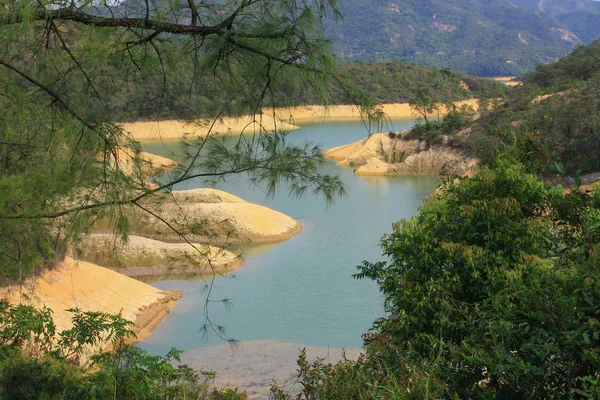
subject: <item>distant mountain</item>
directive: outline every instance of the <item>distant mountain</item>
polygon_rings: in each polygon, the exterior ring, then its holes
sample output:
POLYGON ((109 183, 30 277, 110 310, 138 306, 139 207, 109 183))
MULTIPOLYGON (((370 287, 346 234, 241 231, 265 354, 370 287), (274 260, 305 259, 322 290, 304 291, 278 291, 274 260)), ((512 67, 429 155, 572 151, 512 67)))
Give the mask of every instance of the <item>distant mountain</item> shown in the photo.
POLYGON ((552 17, 569 28, 582 40, 588 44, 600 38, 600 1, 588 0, 509 0, 516 5, 538 11, 552 17))
POLYGON ((341 23, 326 22, 327 31, 336 42, 336 49, 343 60, 360 60, 383 61, 401 59, 410 62, 440 67, 446 67, 462 72, 481 76, 516 75, 532 70, 536 65, 549 62, 566 54, 581 41, 576 34, 547 15, 517 6, 505 0, 345 0, 339 3, 344 18, 341 23))

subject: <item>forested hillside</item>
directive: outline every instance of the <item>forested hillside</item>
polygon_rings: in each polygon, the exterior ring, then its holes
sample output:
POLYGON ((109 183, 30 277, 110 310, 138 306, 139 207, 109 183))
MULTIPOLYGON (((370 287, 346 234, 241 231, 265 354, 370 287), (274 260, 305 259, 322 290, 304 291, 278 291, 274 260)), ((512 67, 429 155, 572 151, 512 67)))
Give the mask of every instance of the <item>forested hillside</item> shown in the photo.
POLYGON ((339 3, 344 18, 340 23, 328 22, 327 31, 335 41, 336 49, 343 60, 369 60, 382 61, 400 59, 416 63, 448 68, 458 71, 481 76, 516 75, 532 70, 537 64, 549 62, 566 54, 572 47, 581 42, 577 36, 550 17, 512 5, 504 0, 481 1, 477 0, 450 0, 446 1, 428 0, 395 0, 384 2, 373 0, 349 0, 339 3))
MULTIPOLYGON (((326 89, 325 100, 316 88, 301 82, 292 80, 274 84, 273 96, 266 99, 264 106, 288 106, 321 104, 324 100, 331 105, 354 104, 364 101, 371 103, 405 103, 410 101, 419 90, 433 91, 441 102, 458 101, 471 98, 485 98, 500 97, 505 94, 507 87, 495 81, 459 73, 446 69, 433 68, 399 61, 379 63, 362 61, 354 63, 345 63, 337 67, 336 79, 331 80, 326 89)), ((193 70, 174 67, 168 72, 178 75, 180 79, 170 79, 168 86, 163 86, 159 70, 155 78, 148 79, 142 84, 134 84, 124 85, 117 97, 120 101, 114 104, 114 115, 118 120, 125 121, 162 118, 192 119, 204 116, 218 104, 226 103, 222 83, 211 78, 199 77, 192 79, 193 70)), ((253 108, 245 108, 245 112, 253 112, 253 108)), ((187 62, 192 63, 191 57, 187 62)))
POLYGON ((600 2, 592 0, 511 0, 514 4, 534 10, 535 10, 555 18, 558 22, 562 23, 575 33, 581 40, 588 44, 600 37, 600 2))
POLYGON ((494 151, 500 146, 510 146, 517 153, 520 160, 541 175, 550 176, 574 175, 600 171, 600 40, 588 46, 576 49, 572 54, 552 64, 540 66, 533 72, 525 77, 522 86, 514 89, 506 101, 490 113, 484 113, 477 123, 469 140, 480 157, 487 159, 493 158, 494 151))

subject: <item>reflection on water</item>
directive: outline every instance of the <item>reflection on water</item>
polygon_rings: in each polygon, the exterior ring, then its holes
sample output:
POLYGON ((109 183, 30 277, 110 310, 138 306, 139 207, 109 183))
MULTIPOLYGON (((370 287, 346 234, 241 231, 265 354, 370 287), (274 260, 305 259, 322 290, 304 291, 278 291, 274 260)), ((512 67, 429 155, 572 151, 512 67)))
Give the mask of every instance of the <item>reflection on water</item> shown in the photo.
MULTIPOLYGON (((234 272, 235 279, 218 278, 212 287, 211 300, 232 299, 233 307, 230 311, 217 302, 211 305, 208 315, 215 324, 226 327, 228 336, 241 341, 243 346, 253 353, 259 352, 256 341, 271 343, 296 343, 289 357, 277 362, 276 367, 264 370, 252 366, 257 359, 248 356, 247 382, 240 386, 254 385, 255 380, 270 380, 268 375, 287 368, 294 372, 298 348, 304 346, 359 349, 362 343, 359 336, 369 329, 373 321, 384 314, 383 303, 375 282, 354 280, 352 276, 363 260, 378 261, 383 258, 378 244, 382 235, 391 230, 391 223, 413 216, 425 197, 435 188, 436 179, 429 177, 357 177, 349 170, 329 162, 324 166, 327 172, 339 175, 346 187, 348 194, 327 207, 323 199, 312 196, 293 199, 283 187, 272 199, 265 197, 264 192, 250 184, 245 176, 237 176, 219 184, 218 188, 234 194, 248 201, 267 206, 298 219, 305 227, 300 234, 283 243, 241 248, 247 262, 234 272)), ((203 307, 207 296, 206 281, 170 278, 152 283, 158 288, 184 291, 184 296, 166 319, 141 346, 154 354, 163 354, 173 346, 186 351, 186 357, 208 357, 203 368, 214 369, 212 362, 220 361, 226 374, 235 370, 245 357, 230 359, 225 357, 229 352, 221 339, 212 334, 203 340, 200 332, 206 317, 203 307), (216 354, 213 360, 206 354, 216 354)), ((288 141, 299 143, 309 141, 322 144, 322 148, 334 147, 364 138, 367 134, 359 121, 308 125, 288 135, 288 141)), ((164 155, 178 146, 168 143, 144 144, 144 150, 164 155)), ((178 185, 176 191, 206 186, 205 181, 195 180, 178 185)), ((394 129, 409 128, 413 120, 394 121, 394 129)), ((273 354, 284 353, 283 349, 272 345, 273 354)))

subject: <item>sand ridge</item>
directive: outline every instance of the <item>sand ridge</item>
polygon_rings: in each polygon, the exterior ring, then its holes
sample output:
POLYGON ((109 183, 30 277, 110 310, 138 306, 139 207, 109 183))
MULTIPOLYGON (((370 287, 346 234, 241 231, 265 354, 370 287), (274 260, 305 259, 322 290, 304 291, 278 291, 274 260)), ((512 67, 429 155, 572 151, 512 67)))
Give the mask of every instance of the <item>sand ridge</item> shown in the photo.
POLYGON ((16 285, 0 288, 0 297, 7 300, 12 304, 26 304, 41 308, 45 306, 52 309, 57 332, 71 328, 71 314, 65 310, 76 307, 84 311, 99 311, 111 314, 121 313, 122 317, 135 323, 133 330, 137 336, 137 340, 142 340, 148 336, 153 328, 157 326, 175 304, 181 293, 161 290, 110 270, 90 263, 78 261, 68 257, 55 268, 47 270, 40 276, 30 278, 24 285, 16 285))
MULTIPOLYGON (((219 190, 206 188, 183 191, 175 191, 170 194, 160 195, 144 206, 151 210, 165 220, 173 227, 185 235, 188 240, 200 243, 209 243, 220 246, 241 243, 266 243, 287 240, 302 231, 302 224, 287 215, 260 205, 249 203, 237 197, 219 190), (160 196, 165 196, 164 201, 160 196)), ((162 221, 137 209, 132 219, 131 230, 132 234, 166 242, 181 242, 181 237, 162 221)))
POLYGON ((273 118, 267 115, 263 116, 259 115, 256 116, 248 115, 240 117, 222 117, 216 120, 203 119, 194 121, 170 120, 143 121, 123 123, 120 125, 123 129, 131 134, 133 139, 139 141, 162 140, 177 140, 201 138, 207 137, 209 134, 213 135, 266 132, 276 130, 289 130, 298 129, 298 127, 273 118))

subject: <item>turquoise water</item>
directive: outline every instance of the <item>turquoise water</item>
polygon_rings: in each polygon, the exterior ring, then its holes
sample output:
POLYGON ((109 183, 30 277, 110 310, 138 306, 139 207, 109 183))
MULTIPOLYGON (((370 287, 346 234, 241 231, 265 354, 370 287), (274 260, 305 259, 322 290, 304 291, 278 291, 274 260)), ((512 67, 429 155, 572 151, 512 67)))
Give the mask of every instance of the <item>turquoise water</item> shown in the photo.
MULTIPOLYGON (((382 299, 374 282, 351 279, 362 260, 377 261, 383 259, 378 244, 382 235, 391 230, 391 223, 414 215, 425 197, 435 188, 436 179, 429 177, 361 177, 353 175, 352 171, 329 162, 325 167, 330 173, 339 174, 349 193, 328 207, 322 198, 307 196, 301 199, 290 198, 285 190, 279 191, 274 198, 266 198, 264 192, 250 185, 243 176, 219 184, 217 188, 237 195, 248 201, 264 205, 296 218, 305 226, 303 232, 282 244, 252 247, 245 254, 246 262, 229 278, 219 278, 214 282, 211 298, 217 300, 224 298, 232 299, 233 307, 228 310, 220 303, 210 305, 209 316, 213 322, 227 328, 227 336, 242 341, 268 340, 310 346, 361 348, 361 334, 367 331, 375 319, 384 315, 382 299)), ((154 354, 164 353, 172 347, 188 350, 223 344, 222 340, 212 333, 204 338, 200 332, 205 319, 204 305, 206 282, 199 280, 165 280, 151 283, 156 287, 183 291, 185 295, 171 313, 140 346, 154 354)), ((323 149, 353 142, 364 138, 367 132, 361 122, 328 122, 302 125, 302 129, 290 133, 288 140, 299 143, 307 141, 320 144, 323 149)), ((178 148, 174 143, 149 142, 144 144, 145 151, 168 156, 178 148)), ((414 120, 396 120, 390 129, 399 130, 411 127, 414 120)), ((205 186, 202 181, 191 181, 174 188, 180 190, 205 186)))

